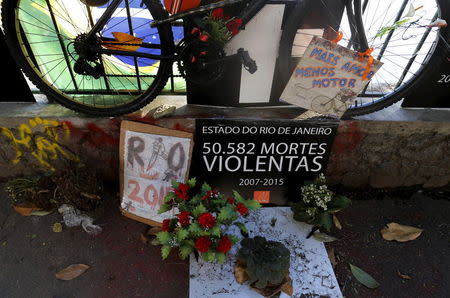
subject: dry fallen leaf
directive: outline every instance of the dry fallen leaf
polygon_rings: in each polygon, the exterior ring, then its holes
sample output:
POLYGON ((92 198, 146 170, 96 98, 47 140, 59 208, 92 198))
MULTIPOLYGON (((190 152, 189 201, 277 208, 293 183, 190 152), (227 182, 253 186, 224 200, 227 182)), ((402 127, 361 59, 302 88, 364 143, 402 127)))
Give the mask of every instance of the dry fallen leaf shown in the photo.
POLYGON ((13 206, 14 210, 18 213, 23 216, 31 216, 32 214, 32 212, 34 212, 42 210, 42 208, 39 208, 32 204, 21 204, 23 205, 19 205, 13 206))
POLYGON ((338 239, 332 236, 328 235, 324 233, 321 233, 317 232, 312 235, 315 240, 322 242, 332 242, 338 240, 338 239))
POLYGON ((52 227, 52 231, 56 233, 58 233, 62 232, 62 227, 61 223, 54 223, 52 227))
POLYGON ((334 214, 333 217, 333 222, 337 229, 338 228, 340 230, 342 230, 342 226, 338 219, 334 214))
POLYGON ((154 239, 150 242, 152 246, 157 246, 161 245, 160 241, 156 238, 154 239))
POLYGON ((336 257, 334 252, 334 248, 328 248, 327 251, 328 256, 333 267, 335 267, 337 263, 336 257))
POLYGON ((398 271, 399 272, 397 272, 399 277, 403 279, 411 280, 412 278, 410 276, 403 274, 398 271))
POLYGON ((387 226, 380 231, 384 239, 390 241, 395 240, 400 242, 404 242, 414 240, 418 238, 421 234, 423 230, 424 229, 421 229, 409 226, 397 224, 398 223, 388 223, 387 226))
POLYGON ((76 278, 82 274, 88 269, 90 268, 90 266, 83 264, 73 264, 55 274, 55 277, 58 279, 68 281, 76 278))
POLYGON ((287 279, 287 280, 283 285, 282 284, 281 291, 285 293, 289 296, 292 297, 293 295, 293 291, 294 291, 293 287, 292 280, 288 274, 287 279))
POLYGON ((160 227, 150 227, 147 231, 147 235, 151 235, 156 236, 156 234, 162 231, 162 228, 160 227))
POLYGON ((140 235, 140 239, 143 244, 146 245, 148 244, 149 240, 142 232, 140 235))
POLYGON ((240 284, 242 284, 246 282, 249 278, 248 273, 247 275, 246 269, 242 262, 238 261, 237 261, 235 265, 234 272, 235 277, 237 282, 240 284))

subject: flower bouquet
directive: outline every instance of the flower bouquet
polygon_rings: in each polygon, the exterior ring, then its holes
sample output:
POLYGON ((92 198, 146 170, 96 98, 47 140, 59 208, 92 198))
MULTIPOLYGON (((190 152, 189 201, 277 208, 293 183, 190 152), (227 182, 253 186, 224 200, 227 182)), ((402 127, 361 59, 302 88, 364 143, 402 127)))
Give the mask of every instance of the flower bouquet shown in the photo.
POLYGON ((327 188, 326 183, 326 177, 321 173, 312 183, 308 183, 301 188, 302 200, 292 206, 294 220, 314 225, 313 231, 308 237, 319 228, 323 226, 328 232, 331 228, 333 222, 332 215, 333 214, 349 206, 351 203, 350 199, 344 196, 335 195, 332 191, 327 188))
POLYGON ((185 259, 192 253, 198 253, 204 261, 225 263, 227 252, 240 240, 235 236, 227 233, 227 228, 231 225, 235 225, 240 228, 243 233, 247 232, 244 224, 235 221, 241 216, 245 216, 252 210, 260 208, 259 202, 244 198, 234 190, 233 197, 227 197, 214 188, 205 183, 200 187, 196 187, 196 179, 192 178, 185 183, 172 182, 173 190, 167 194, 160 208, 159 213, 163 213, 175 209, 177 213, 173 218, 164 220, 162 226, 162 231, 157 234, 157 239, 161 245, 162 258, 166 259, 173 248, 178 248, 180 258, 185 259))

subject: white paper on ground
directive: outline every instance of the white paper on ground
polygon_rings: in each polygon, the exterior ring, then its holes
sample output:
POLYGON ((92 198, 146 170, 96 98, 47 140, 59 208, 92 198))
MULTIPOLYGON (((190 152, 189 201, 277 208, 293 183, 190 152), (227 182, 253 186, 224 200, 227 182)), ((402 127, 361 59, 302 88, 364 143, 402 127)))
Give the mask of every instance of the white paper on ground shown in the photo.
MULTIPOLYGON (((290 275, 293 281, 294 293, 293 297, 300 297, 302 294, 333 297, 342 297, 336 278, 323 243, 312 238, 305 239, 311 229, 310 225, 295 221, 292 216, 292 212, 289 207, 271 207, 260 209, 252 213, 246 218, 242 220, 248 228, 250 237, 263 236, 269 240, 280 241, 291 251, 290 275), (275 225, 271 226, 275 219, 275 225)), ((209 263, 201 260, 197 262, 192 254, 190 258, 190 298, 205 297, 246 297, 253 298, 262 297, 248 286, 238 284, 234 277, 234 266, 239 245, 235 245, 229 253, 226 263, 222 264, 216 263, 209 263)), ((228 232, 242 238, 237 227, 231 226, 228 232)), ((283 293, 280 297, 289 297, 283 293)))

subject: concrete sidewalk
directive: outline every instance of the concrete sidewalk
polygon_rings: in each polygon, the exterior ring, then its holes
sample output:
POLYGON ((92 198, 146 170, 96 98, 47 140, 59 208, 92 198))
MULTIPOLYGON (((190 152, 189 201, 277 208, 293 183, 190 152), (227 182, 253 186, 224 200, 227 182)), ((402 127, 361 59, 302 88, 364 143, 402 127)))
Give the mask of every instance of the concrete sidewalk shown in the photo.
POLYGON ((166 261, 162 261, 159 247, 144 244, 140 239, 140 233, 146 233, 147 226, 122 216, 118 209, 119 203, 113 187, 104 198, 104 202, 101 208, 95 212, 96 223, 102 226, 103 232, 95 237, 88 235, 80 227, 68 228, 64 226, 61 233, 52 232, 52 225, 57 222, 62 222, 62 216, 56 212, 44 217, 35 216, 23 217, 16 213, 10 205, 11 204, 0 183, 0 297, 16 298, 23 297, 52 297, 56 298, 81 297, 85 298, 96 297, 168 297, 188 297, 189 281, 189 263, 181 260, 173 252, 166 261), (55 274, 69 265, 79 263, 86 264, 91 267, 79 277, 71 281, 63 281, 55 279, 55 274))

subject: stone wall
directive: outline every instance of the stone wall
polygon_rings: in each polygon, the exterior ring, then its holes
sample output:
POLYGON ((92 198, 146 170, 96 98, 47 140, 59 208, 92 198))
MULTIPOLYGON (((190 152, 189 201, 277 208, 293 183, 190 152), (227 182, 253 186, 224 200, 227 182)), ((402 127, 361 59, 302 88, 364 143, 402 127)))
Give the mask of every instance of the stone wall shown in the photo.
POLYGON ((450 184, 450 157, 448 153, 450 148, 450 123, 412 122, 386 122, 364 121, 343 121, 340 125, 333 147, 327 171, 330 182, 351 187, 365 187, 382 188, 405 187, 419 185, 426 187, 442 187, 450 184))
MULTIPOLYGON (((389 188, 419 185, 425 187, 442 187, 450 184, 450 168, 449 145, 450 123, 415 122, 342 121, 338 129, 338 133, 334 142, 327 172, 330 183, 357 188, 367 187, 380 188, 389 188)), ((85 118, 60 116, 56 117, 0 117, 0 179, 4 180, 16 176, 49 172, 69 162, 83 162, 110 180, 118 180, 118 158, 120 119, 85 118)), ((156 120, 150 118, 142 119, 130 118, 169 128, 192 132, 195 128, 194 116, 177 113, 173 117, 156 120)))

